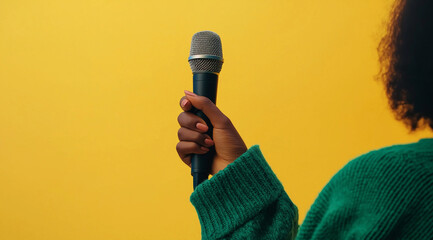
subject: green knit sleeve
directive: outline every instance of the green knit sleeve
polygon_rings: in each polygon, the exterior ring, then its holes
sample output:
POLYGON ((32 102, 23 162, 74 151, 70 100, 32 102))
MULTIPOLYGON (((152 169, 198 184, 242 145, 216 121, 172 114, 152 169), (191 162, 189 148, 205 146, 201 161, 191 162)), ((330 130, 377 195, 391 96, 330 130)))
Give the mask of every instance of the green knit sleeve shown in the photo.
POLYGON ((283 187, 265 160, 259 148, 259 146, 255 145, 223 170, 216 174, 211 179, 200 184, 192 194, 190 200, 196 209, 200 221, 203 240, 218 239, 294 239, 296 235, 298 227, 298 212, 296 207, 285 192, 283 187))

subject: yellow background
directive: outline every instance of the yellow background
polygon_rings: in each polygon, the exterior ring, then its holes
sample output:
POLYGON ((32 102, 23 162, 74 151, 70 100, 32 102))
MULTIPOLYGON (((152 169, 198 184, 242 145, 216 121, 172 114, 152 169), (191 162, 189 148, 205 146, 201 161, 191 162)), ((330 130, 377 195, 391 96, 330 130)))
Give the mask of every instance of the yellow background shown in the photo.
POLYGON ((367 151, 392 144, 411 142, 431 134, 427 132, 409 135, 405 127, 394 120, 387 107, 381 84, 373 79, 378 69, 376 47, 384 28, 391 2, 387 0, 345 1, 341 0, 219 1, 155 1, 108 0, 40 1, 0 0, 0 239, 11 240, 105 239, 199 239, 200 227, 195 211, 189 201, 192 185, 188 167, 181 162, 176 153, 178 103, 185 89, 192 90, 192 77, 187 60, 192 34, 202 30, 213 30, 221 36, 225 61, 220 77, 218 105, 232 120, 249 147, 259 143, 265 156, 299 209, 301 222, 322 187, 349 160, 367 151))

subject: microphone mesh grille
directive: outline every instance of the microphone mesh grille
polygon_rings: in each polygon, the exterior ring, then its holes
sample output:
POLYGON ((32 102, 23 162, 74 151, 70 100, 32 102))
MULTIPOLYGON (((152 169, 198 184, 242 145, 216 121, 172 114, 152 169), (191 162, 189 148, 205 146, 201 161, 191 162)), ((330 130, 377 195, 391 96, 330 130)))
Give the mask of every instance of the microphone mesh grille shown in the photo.
POLYGON ((189 60, 189 63, 191 68, 193 72, 210 72, 219 73, 221 70, 223 62, 213 59, 191 59, 193 60, 189 60))
MULTIPOLYGON (((204 31, 195 33, 192 38, 190 53, 190 56, 195 55, 213 55, 218 56, 222 58, 223 57, 222 53, 222 49, 220 37, 215 33, 211 31, 204 31)), ((220 73, 222 66, 222 61, 211 59, 201 58, 203 59, 193 59, 188 61, 193 72, 213 72, 220 73)))

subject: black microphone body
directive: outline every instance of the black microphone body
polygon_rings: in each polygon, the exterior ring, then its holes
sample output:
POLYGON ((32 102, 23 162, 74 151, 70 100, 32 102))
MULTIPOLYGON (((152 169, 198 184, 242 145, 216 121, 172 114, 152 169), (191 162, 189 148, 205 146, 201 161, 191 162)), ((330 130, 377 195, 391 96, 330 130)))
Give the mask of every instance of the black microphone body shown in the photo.
MULTIPOLYGON (((218 84, 218 77, 222 67, 223 59, 221 40, 217 33, 209 31, 202 31, 194 34, 191 43, 190 55, 188 59, 193 75, 193 91, 195 94, 209 98, 216 105, 217 86, 218 84)), ((212 161, 215 154, 215 148, 211 146, 206 154, 191 154, 191 174, 193 177, 193 185, 194 189, 201 183, 207 179, 212 167, 212 161)), ((193 108, 192 112, 204 120, 209 128, 207 133, 212 139, 213 135, 213 126, 207 117, 203 112, 193 108)))
MULTIPOLYGON (((194 189, 201 183, 205 180, 207 180, 212 166, 212 161, 215 154, 215 149, 213 145, 208 152, 204 154, 193 154, 191 157, 191 174, 193 177, 193 185, 194 189)), ((218 75, 214 73, 206 72, 199 72, 197 73, 193 73, 193 92, 200 96, 204 96, 208 98, 216 105, 217 88, 218 82, 218 75)), ((206 134, 208 134, 212 139, 213 135, 213 127, 210 121, 207 117, 202 111, 193 108, 193 113, 203 119, 206 123, 209 128, 206 134)))

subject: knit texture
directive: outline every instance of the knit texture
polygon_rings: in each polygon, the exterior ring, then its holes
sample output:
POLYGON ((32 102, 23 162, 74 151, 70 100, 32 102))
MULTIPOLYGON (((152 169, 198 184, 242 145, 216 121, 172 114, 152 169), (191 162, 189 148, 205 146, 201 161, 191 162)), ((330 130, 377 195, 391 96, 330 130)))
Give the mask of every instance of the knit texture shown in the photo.
POLYGON ((197 187, 190 199, 198 214, 201 226, 203 240, 218 239, 371 239, 433 239, 433 139, 422 139, 416 143, 392 146, 369 152, 351 161, 333 177, 320 193, 308 212, 303 223, 298 232, 298 211, 284 190, 282 185, 265 160, 257 144, 251 148, 227 167, 197 187))

